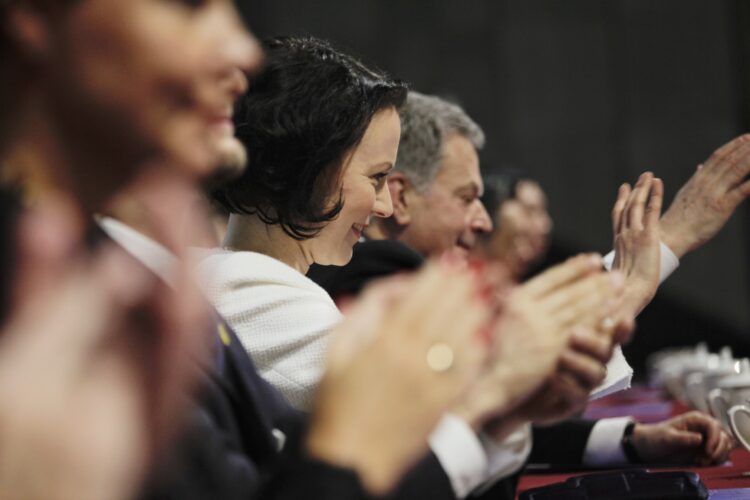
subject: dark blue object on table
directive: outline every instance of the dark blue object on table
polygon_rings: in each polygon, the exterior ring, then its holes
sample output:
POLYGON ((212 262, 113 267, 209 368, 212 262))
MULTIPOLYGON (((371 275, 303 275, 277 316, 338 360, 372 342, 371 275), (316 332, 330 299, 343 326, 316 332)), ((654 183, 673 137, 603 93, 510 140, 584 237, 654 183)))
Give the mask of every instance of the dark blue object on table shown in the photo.
POLYGON ((519 500, 688 500, 704 500, 708 498, 708 491, 696 473, 677 471, 651 473, 644 469, 629 469, 571 477, 564 482, 528 490, 520 495, 519 500))

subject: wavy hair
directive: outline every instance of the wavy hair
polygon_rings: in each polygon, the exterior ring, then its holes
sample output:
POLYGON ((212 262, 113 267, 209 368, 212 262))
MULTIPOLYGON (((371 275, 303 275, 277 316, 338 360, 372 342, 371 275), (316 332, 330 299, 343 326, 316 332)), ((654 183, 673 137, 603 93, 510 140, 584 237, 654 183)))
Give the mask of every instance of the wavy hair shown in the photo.
POLYGON ((343 206, 339 177, 347 153, 360 142, 375 113, 390 107, 400 108, 405 101, 408 90, 403 82, 390 79, 386 74, 370 68, 351 56, 341 53, 326 42, 315 38, 279 37, 266 42, 267 52, 266 65, 240 101, 235 117, 237 135, 248 151, 248 166, 241 176, 212 192, 213 200, 228 212, 238 214, 256 214, 266 224, 279 224, 290 237, 301 240, 313 237, 330 221, 336 218, 343 206))

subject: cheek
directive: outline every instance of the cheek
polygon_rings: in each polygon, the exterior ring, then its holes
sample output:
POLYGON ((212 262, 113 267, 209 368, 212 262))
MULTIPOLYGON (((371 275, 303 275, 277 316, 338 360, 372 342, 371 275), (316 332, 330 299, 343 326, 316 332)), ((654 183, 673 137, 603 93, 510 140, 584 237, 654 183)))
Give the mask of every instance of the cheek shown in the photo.
POLYGON ((145 140, 151 139, 155 146, 173 149, 177 136, 185 136, 180 146, 190 149, 190 139, 195 140, 200 123, 197 116, 187 116, 195 111, 196 85, 207 64, 205 51, 199 49, 202 43, 189 28, 188 23, 165 8, 157 7, 144 7, 144 2, 134 2, 133 9, 123 8, 105 18, 110 22, 90 27, 91 23, 86 23, 74 41, 75 63, 82 76, 80 85, 84 91, 128 125, 134 134, 140 133, 145 140), (116 24, 111 19, 119 16, 116 24))
POLYGON ((344 203, 344 207, 342 211, 347 219, 354 222, 364 222, 373 211, 376 200, 376 194, 371 185, 353 183, 349 185, 344 185, 343 191, 344 203))

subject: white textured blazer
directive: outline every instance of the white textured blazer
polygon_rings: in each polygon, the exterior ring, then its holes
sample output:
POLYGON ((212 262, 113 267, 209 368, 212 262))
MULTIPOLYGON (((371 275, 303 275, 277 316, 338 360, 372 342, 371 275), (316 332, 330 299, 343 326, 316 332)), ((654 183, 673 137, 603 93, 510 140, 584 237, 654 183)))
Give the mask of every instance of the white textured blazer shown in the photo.
POLYGON ((324 289, 293 268, 271 257, 253 252, 216 249, 210 251, 198 266, 206 294, 217 310, 235 331, 263 377, 283 393, 292 405, 301 410, 309 410, 312 403, 313 393, 323 373, 330 332, 342 320, 342 316, 334 302, 324 289))

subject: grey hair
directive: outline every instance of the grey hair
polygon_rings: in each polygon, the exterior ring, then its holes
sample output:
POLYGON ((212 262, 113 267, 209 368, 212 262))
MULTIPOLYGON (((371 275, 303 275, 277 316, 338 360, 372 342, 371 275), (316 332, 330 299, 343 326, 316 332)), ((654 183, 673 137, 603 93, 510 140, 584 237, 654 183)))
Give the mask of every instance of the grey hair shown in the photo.
POLYGON ((410 91, 405 103, 399 111, 401 122, 401 135, 396 164, 394 169, 406 175, 417 191, 423 193, 428 190, 439 170, 442 163, 443 144, 446 138, 453 134, 458 134, 468 139, 478 151, 485 145, 485 136, 482 130, 465 112, 460 106, 437 97, 410 91))

